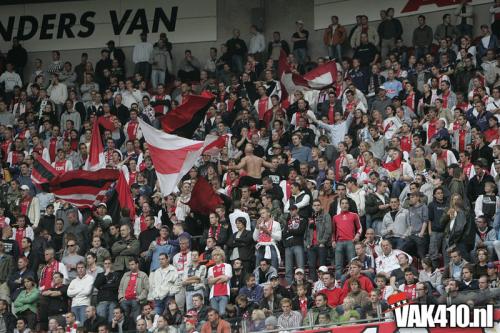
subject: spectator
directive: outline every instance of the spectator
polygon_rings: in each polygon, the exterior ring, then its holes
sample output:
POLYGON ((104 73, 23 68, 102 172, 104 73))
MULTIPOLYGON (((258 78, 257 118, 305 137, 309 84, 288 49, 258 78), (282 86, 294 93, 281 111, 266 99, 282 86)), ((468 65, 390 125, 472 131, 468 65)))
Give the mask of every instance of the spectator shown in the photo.
POLYGON ((452 25, 451 22, 451 15, 449 14, 444 14, 442 18, 442 23, 437 26, 434 34, 434 38, 438 41, 445 39, 449 37, 453 40, 454 40, 459 37, 460 33, 456 26, 452 25))
POLYGON ((291 39, 293 43, 293 53, 299 65, 304 65, 306 60, 307 55, 309 32, 304 28, 304 24, 303 20, 298 20, 295 22, 296 26, 296 32, 293 33, 291 39))
POLYGON ((324 30, 323 40, 328 49, 329 57, 331 59, 335 59, 339 60, 342 59, 342 45, 347 37, 345 28, 339 24, 339 20, 338 16, 331 16, 331 23, 325 31, 324 30))
POLYGON ((140 35, 141 42, 135 45, 133 51, 133 61, 135 65, 134 73, 140 73, 144 80, 150 81, 152 67, 151 63, 153 59, 153 45, 147 41, 147 33, 143 31, 140 35))
POLYGON ((39 291, 36 287, 36 281, 31 277, 25 277, 23 280, 24 289, 18 295, 13 304, 15 307, 15 313, 18 318, 24 319, 27 325, 30 329, 34 329, 36 322, 36 316, 39 297, 39 291))
POLYGON ((124 273, 123 277, 121 279, 118 292, 118 298, 120 305, 124 310, 125 316, 134 321, 140 313, 140 304, 146 302, 149 290, 149 280, 147 275, 143 272, 139 270, 138 260, 134 258, 128 259, 128 267, 130 271, 124 273))
POLYGON ((90 304, 94 281, 94 278, 86 272, 86 267, 84 262, 80 262, 76 265, 77 275, 70 283, 68 287, 67 292, 68 297, 72 298, 71 311, 76 315, 76 320, 80 323, 84 323, 86 314, 86 309, 90 304))
POLYGON ((26 50, 19 42, 18 38, 12 38, 12 48, 8 51, 7 56, 7 62, 13 63, 15 71, 19 74, 21 81, 23 81, 24 71, 28 59, 28 55, 26 50))
POLYGON ((155 304, 155 312, 158 314, 162 314, 165 310, 166 302, 174 297, 178 290, 177 282, 178 278, 177 271, 173 266, 169 264, 169 256, 164 253, 159 256, 160 267, 149 275, 149 291, 148 300, 153 300, 155 304))
POLYGON ((201 329, 201 333, 208 333, 214 331, 214 330, 221 333, 230 333, 231 329, 229 323, 221 318, 217 310, 211 308, 208 312, 208 321, 204 324, 203 325, 201 329))

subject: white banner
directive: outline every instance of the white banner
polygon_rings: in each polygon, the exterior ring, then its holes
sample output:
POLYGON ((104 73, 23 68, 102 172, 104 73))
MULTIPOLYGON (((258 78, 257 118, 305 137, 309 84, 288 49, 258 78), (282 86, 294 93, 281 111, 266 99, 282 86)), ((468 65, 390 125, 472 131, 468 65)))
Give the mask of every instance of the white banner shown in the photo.
MULTIPOLYGON (((380 10, 390 8, 395 8, 395 17, 408 16, 443 10, 449 10, 457 7, 461 0, 368 0, 314 0, 314 30, 325 29, 331 22, 331 16, 335 15, 338 16, 342 25, 356 24, 355 17, 358 15, 364 15, 368 16, 370 22, 380 20, 380 10)), ((470 0, 469 2, 473 5, 492 3, 492 1, 486 0, 470 0)))
POLYGON ((161 32, 166 32, 169 40, 174 43, 183 43, 213 41, 217 40, 217 25, 216 0, 149 0, 145 1, 129 0, 92 0, 88 1, 72 1, 32 4, 0 6, 0 50, 7 50, 11 48, 11 39, 17 36, 28 51, 45 51, 55 49, 60 50, 94 48, 104 48, 106 43, 110 40, 114 40, 117 46, 133 46, 138 42, 140 33, 145 30, 149 33, 149 41, 156 41, 161 32))

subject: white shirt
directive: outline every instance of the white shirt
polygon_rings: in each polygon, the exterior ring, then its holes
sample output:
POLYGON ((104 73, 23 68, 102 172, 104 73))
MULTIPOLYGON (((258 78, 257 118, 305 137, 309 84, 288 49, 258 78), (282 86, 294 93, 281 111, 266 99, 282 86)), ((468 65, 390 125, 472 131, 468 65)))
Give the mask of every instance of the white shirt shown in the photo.
POLYGON ((136 89, 132 89, 134 90, 131 92, 127 90, 123 92, 122 93, 122 104, 128 108, 129 109, 130 109, 132 104, 135 103, 141 104, 140 103, 142 99, 142 96, 140 91, 136 89))
POLYGON ((59 84, 55 85, 52 84, 48 87, 47 92, 50 96, 50 100, 54 102, 56 104, 64 104, 68 98, 67 86, 66 85, 62 83, 58 83, 59 84))
MULTIPOLYGON (((406 254, 406 253, 402 251, 397 249, 393 249, 388 255, 382 254, 376 258, 376 269, 377 273, 383 272, 384 273, 390 273, 394 270, 400 268, 399 262, 398 259, 398 255, 402 253, 406 254)), ((412 260, 411 256, 407 255, 409 258, 409 264, 411 264, 412 260)))
POLYGON ((481 42, 484 47, 485 48, 487 49, 489 45, 491 37, 491 35, 488 35, 481 38, 481 42))
POLYGON ((258 32, 250 38, 249 42, 248 53, 251 54, 262 52, 265 50, 265 40, 264 35, 258 32))
POLYGON ((67 290, 67 294, 72 300, 72 306, 90 306, 90 297, 92 293, 93 289, 94 278, 91 275, 87 274, 82 278, 77 277, 70 282, 67 290))
POLYGON ((142 62, 151 62, 153 53, 153 44, 152 44, 148 42, 140 42, 134 46, 133 53, 133 62, 136 64, 142 62))
POLYGON ((232 232, 233 233, 237 232, 238 231, 236 225, 236 220, 238 217, 242 217, 245 218, 246 222, 246 230, 251 230, 250 223, 250 218, 248 213, 244 212, 239 209, 235 209, 233 213, 229 214, 229 218, 231 226, 232 232))
POLYGON ((0 74, 0 83, 4 83, 5 85, 5 91, 7 92, 11 92, 13 91, 15 86, 23 87, 22 86, 22 82, 20 77, 18 73, 5 71, 1 76, 0 74))

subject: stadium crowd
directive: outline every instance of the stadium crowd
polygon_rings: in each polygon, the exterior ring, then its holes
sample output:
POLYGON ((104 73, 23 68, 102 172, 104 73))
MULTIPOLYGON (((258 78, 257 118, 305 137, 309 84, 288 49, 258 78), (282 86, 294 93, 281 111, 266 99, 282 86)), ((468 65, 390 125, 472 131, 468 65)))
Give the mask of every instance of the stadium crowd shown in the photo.
POLYGON ((359 14, 356 25, 348 31, 335 15, 323 36, 325 56, 313 60, 308 53, 308 32, 300 19, 288 41, 275 31, 270 41, 252 25, 250 41, 242 40, 239 29, 220 49, 210 48, 207 59, 200 60, 188 50, 173 72, 172 45, 164 34, 153 44, 144 32, 133 50, 134 69, 125 68, 125 53, 110 40, 98 60, 83 53, 79 65, 64 60, 64 54, 53 50, 50 64, 31 58, 16 38, 7 54, 1 57, 0 142, 2 169, 0 200, 0 333, 7 332, 212 332, 247 332, 276 329, 287 331, 303 325, 338 325, 362 319, 389 318, 387 298, 398 290, 418 304, 494 304, 500 282, 496 260, 500 259, 500 125, 500 59, 498 53, 500 33, 500 0, 490 6, 491 22, 475 22, 473 8, 464 0, 435 27, 429 27, 421 14, 411 42, 400 39, 404 28, 391 9, 381 10, 378 26, 359 14), (160 118, 183 103, 189 95, 209 91, 216 97, 192 138, 202 140, 208 134, 231 135, 217 156, 206 153, 182 180, 178 192, 164 197, 157 185, 157 176, 137 118, 160 129, 160 118), (104 116, 115 128, 101 128, 107 167, 124 170, 138 214, 130 219, 129 208, 123 206, 120 218, 113 217, 106 202, 84 210, 35 186, 30 176, 34 160, 42 157, 60 173, 83 168, 89 154, 93 123, 104 116), (276 74, 282 50, 293 72, 301 75, 334 58, 338 69, 336 82, 311 99, 305 90, 286 91, 276 74), (204 177, 225 202, 208 215, 195 213, 187 203, 198 177, 204 177), (27 60, 35 62, 34 72, 24 76, 27 60))

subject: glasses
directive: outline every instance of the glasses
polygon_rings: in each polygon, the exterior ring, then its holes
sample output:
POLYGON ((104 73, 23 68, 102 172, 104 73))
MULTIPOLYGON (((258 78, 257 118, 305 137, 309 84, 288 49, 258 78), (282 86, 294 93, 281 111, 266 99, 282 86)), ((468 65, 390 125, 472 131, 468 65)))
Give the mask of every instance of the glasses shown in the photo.
POLYGON ((67 244, 68 247, 72 247, 76 246, 76 244, 67 244))

